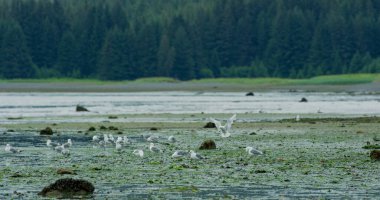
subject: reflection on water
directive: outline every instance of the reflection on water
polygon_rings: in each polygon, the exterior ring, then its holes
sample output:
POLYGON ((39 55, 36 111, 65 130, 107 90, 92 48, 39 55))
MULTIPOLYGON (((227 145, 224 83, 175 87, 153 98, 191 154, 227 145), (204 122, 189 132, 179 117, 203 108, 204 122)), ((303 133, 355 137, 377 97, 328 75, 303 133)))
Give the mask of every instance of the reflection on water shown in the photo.
POLYGON ((246 96, 242 93, 205 93, 183 92, 142 92, 140 93, 0 93, 0 121, 5 122, 10 118, 29 117, 77 116, 89 116, 103 114, 131 114, 154 113, 239 113, 251 112, 254 113, 260 112, 271 113, 317 113, 318 111, 331 114, 380 114, 380 96, 376 95, 352 95, 345 93, 285 93, 281 92, 263 93, 256 93, 255 96, 246 96), (75 112, 75 106, 79 104, 85 106, 92 112, 86 113, 81 113, 75 112), (309 102, 305 103, 298 102, 302 97, 306 97, 309 102))

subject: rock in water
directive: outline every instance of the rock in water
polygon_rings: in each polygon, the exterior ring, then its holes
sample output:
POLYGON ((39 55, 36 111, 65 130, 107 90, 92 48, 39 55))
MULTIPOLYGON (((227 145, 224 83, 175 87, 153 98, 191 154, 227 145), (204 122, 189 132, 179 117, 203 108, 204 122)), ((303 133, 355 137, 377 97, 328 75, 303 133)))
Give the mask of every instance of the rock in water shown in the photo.
POLYGON ((40 192, 37 194, 45 197, 56 198, 74 198, 82 197, 93 194, 93 193, 95 189, 93 185, 89 182, 85 180, 77 180, 69 178, 64 178, 66 179, 60 179, 58 180, 54 183, 46 187, 40 192))
POLYGON ((370 158, 373 160, 375 160, 380 161, 380 150, 372 150, 370 154, 370 158))
POLYGON ((78 105, 76 107, 76 111, 79 112, 88 112, 89 110, 82 106, 78 105))
POLYGON ((50 127, 46 127, 46 128, 40 131, 40 135, 53 135, 53 132, 51 128, 50 127))
POLYGON ((215 124, 211 122, 209 122, 203 127, 206 128, 216 128, 215 124))
POLYGON ((212 140, 205 140, 201 145, 199 149, 201 150, 216 149, 216 143, 212 140))
POLYGON ((250 92, 246 93, 246 96, 254 96, 254 93, 253 92, 250 92))
POLYGON ((298 102, 308 102, 308 100, 304 97, 298 102))

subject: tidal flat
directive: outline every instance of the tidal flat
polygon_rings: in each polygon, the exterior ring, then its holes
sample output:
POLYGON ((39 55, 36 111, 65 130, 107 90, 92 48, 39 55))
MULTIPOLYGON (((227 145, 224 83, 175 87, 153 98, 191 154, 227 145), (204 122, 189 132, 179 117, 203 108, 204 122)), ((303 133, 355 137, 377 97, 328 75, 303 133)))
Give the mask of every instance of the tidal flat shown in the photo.
POLYGON ((370 150, 362 148, 368 143, 377 144, 374 138, 380 138, 378 117, 337 116, 322 114, 315 114, 302 118, 298 122, 291 117, 284 120, 279 120, 285 116, 281 114, 263 114, 267 120, 260 120, 260 114, 238 114, 238 120, 233 125, 232 136, 228 138, 221 138, 215 129, 203 128, 209 116, 213 116, 219 119, 227 119, 231 114, 187 114, 117 115, 111 119, 105 115, 102 122, 80 123, 14 123, 1 125, 0 142, 1 149, 0 178, 0 196, 5 199, 32 199, 39 198, 37 194, 44 187, 61 178, 67 177, 86 180, 94 184, 96 192, 89 198, 98 199, 142 198, 151 199, 159 198, 172 199, 182 198, 247 199, 252 198, 275 199, 281 198, 288 199, 300 198, 311 199, 355 199, 376 198, 380 196, 380 162, 371 160, 369 156, 370 150), (93 148, 92 135, 112 134, 116 136, 129 136, 131 143, 118 152, 110 145, 105 150, 101 148, 93 148), (70 156, 64 156, 46 147, 47 138, 59 142, 64 142, 70 137, 73 141, 70 156), (177 160, 170 157, 175 150, 194 150, 206 158, 202 160, 193 160, 188 156, 177 160), (153 153, 148 150, 149 143, 143 138, 148 135, 160 136, 156 145, 164 151, 160 154, 153 153), (213 139, 218 147, 214 150, 198 150, 200 144, 207 139, 213 139), (146 122, 142 120, 134 122, 117 122, 117 118, 145 118, 153 119, 166 119, 155 122, 146 122), (249 156, 245 151, 246 146, 252 146, 264 152, 263 156, 249 156), (23 151, 18 154, 6 153, 3 148, 7 142, 23 151), (54 130, 53 136, 41 136, 38 131, 48 126, 54 130), (145 153, 143 159, 132 154, 133 149, 143 149, 145 153), (57 170, 64 168, 74 173, 64 175, 57 174, 57 170), (166 140, 171 134, 177 139, 177 143, 170 143, 166 140), (111 125, 119 130, 108 130, 111 125), (89 131, 89 127, 94 127, 96 131, 89 131), (100 130, 101 125, 107 128, 100 130))

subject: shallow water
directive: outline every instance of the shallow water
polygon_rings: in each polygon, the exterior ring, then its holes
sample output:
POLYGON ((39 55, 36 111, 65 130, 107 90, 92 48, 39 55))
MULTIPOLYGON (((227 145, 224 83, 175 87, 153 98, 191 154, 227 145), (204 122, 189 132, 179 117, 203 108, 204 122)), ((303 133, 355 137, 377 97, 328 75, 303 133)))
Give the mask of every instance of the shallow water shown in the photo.
MULTIPOLYGON (((142 92, 138 93, 0 93, 0 123, 13 123, 17 120, 7 119, 9 118, 17 118, 38 117, 43 119, 36 122, 44 121, 47 118, 67 116, 76 116, 80 117, 81 122, 98 122, 105 119, 98 119, 92 116, 101 115, 124 114, 143 114, 172 113, 176 114, 185 113, 256 113, 260 112, 267 113, 296 113, 301 114, 316 113, 320 111, 327 114, 350 114, 354 115, 363 114, 375 115, 380 114, 380 95, 372 95, 360 94, 355 95, 346 93, 293 93, 277 92, 255 93, 255 96, 246 96, 242 93, 233 93, 221 92, 217 93, 173 92, 142 92), (75 107, 77 104, 86 106, 91 112, 75 112, 75 107), (309 101, 308 103, 300 103, 299 101, 302 97, 306 97, 309 101)), ((68 122, 78 120, 67 118, 64 120, 68 122)), ((127 119, 117 119, 120 121, 127 121, 127 119)), ((15 123, 23 122, 22 118, 15 123)))

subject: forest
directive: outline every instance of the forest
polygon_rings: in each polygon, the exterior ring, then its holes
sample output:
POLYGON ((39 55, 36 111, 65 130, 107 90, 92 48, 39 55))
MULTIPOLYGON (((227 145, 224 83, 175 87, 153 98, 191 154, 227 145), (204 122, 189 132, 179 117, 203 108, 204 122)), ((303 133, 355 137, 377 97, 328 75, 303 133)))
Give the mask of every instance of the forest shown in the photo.
POLYGON ((104 80, 131 80, 144 77, 170 77, 182 80, 219 77, 279 77, 302 78, 328 74, 361 73, 380 73, 380 1, 374 0, 146 0, 0 0, 0 79, 65 77, 80 78, 92 78, 104 80))

